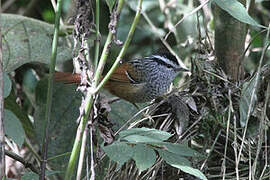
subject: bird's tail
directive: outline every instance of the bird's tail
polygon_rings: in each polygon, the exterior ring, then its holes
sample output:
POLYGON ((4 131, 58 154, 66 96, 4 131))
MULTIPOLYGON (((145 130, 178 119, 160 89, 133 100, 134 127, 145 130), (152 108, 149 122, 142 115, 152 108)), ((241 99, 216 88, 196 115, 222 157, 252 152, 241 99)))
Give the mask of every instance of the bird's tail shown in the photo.
POLYGON ((80 74, 76 74, 67 72, 55 72, 54 76, 54 80, 57 82, 62 82, 66 84, 80 84, 81 80, 80 74))

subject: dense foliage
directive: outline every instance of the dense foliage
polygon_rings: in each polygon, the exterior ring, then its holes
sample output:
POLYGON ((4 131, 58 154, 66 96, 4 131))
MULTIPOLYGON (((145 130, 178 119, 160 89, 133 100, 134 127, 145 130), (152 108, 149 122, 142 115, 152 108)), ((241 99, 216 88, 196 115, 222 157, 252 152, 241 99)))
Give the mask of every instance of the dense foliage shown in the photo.
POLYGON ((41 165, 44 154, 45 133, 48 128, 48 153, 46 176, 53 179, 75 179, 75 174, 81 179, 93 176, 97 179, 230 179, 266 179, 270 177, 270 169, 269 146, 270 142, 269 119, 270 70, 269 65, 270 54, 268 50, 269 42, 269 18, 270 2, 261 0, 242 1, 232 0, 192 1, 144 0, 140 14, 138 7, 139 0, 127 0, 120 9, 120 0, 100 0, 100 6, 96 6, 99 1, 63 0, 62 11, 56 58, 56 71, 85 73, 91 82, 97 73, 106 74, 114 62, 119 59, 122 48, 127 46, 123 59, 146 56, 166 49, 174 53, 181 62, 190 69, 190 73, 181 73, 174 81, 172 91, 150 103, 134 105, 122 100, 118 100, 102 89, 98 96, 88 96, 94 99, 92 109, 83 126, 87 103, 88 93, 92 90, 85 81, 80 86, 54 82, 49 123, 45 123, 48 104, 48 91, 53 45, 55 11, 51 2, 39 0, 24 0, 18 1, 4 0, 2 4, 1 25, 2 41, 4 93, 4 116, 6 160, 6 169, 8 178, 37 179, 42 172, 41 165), (224 45, 233 47, 238 37, 228 25, 221 31, 216 31, 220 23, 227 23, 219 21, 220 15, 246 27, 245 31, 237 30, 244 39, 240 56, 235 56, 234 51, 226 54, 233 61, 237 77, 227 68, 232 65, 218 56, 220 47, 214 40, 227 36, 232 37, 224 45), (93 71, 102 60, 103 51, 108 54, 104 72, 93 71), (136 26, 130 44, 125 43, 133 22, 136 26), (78 142, 78 133, 86 124, 85 137, 78 142), (75 148, 75 159, 80 163, 71 164, 75 148), (240 58, 240 64, 236 63, 235 57, 240 58), (105 46, 111 34, 111 42, 105 46), (19 160, 22 164, 15 163, 19 160))

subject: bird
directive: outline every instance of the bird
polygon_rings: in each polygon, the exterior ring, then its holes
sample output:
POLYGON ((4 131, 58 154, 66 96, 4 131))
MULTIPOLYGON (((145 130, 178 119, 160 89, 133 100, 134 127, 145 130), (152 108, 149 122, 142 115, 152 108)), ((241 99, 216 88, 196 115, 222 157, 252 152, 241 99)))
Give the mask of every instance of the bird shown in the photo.
MULTIPOLYGON (((162 53, 152 54, 152 55, 145 57, 128 60, 123 60, 116 69, 104 86, 110 93, 132 103, 141 103, 148 102, 161 96, 165 94, 168 90, 172 82, 180 71, 189 71, 189 70, 181 66, 178 62, 175 56, 168 52, 164 52, 162 53)), ((57 72, 55 75, 55 81, 61 81, 65 83, 80 83, 80 74, 76 74, 68 73, 57 72)))

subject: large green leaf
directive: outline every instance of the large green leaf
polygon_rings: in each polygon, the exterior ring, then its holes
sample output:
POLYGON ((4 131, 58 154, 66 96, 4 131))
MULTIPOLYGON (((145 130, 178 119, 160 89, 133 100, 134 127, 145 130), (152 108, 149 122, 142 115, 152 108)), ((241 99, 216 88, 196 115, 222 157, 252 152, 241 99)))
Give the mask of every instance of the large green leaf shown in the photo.
POLYGON ((119 164, 119 166, 121 166, 126 162, 133 156, 134 150, 131 146, 128 145, 124 142, 114 142, 113 144, 106 146, 103 147, 104 152, 105 152, 110 158, 111 159, 119 164))
POLYGON ((159 154, 166 162, 172 166, 181 170, 192 175, 204 180, 208 180, 207 179, 203 173, 197 169, 190 167, 190 162, 185 158, 176 154, 161 150, 158 150, 159 154))
POLYGON ((151 148, 145 145, 141 144, 137 144, 134 148, 134 154, 132 158, 135 160, 137 168, 141 171, 143 171, 149 168, 155 163, 156 159, 156 155, 155 151, 151 148))
POLYGON ((245 8, 241 3, 236 0, 214 0, 215 3, 221 8, 227 12, 232 16, 238 20, 244 23, 250 24, 251 25, 261 27, 265 27, 259 24, 250 16, 245 8))
POLYGON ((199 170, 191 167, 189 166, 184 166, 176 164, 172 165, 172 166, 177 168, 187 173, 197 177, 203 180, 207 180, 206 176, 199 170))
POLYGON ((134 134, 134 135, 127 136, 123 138, 122 139, 127 141, 131 143, 147 143, 151 144, 155 142, 160 142, 162 141, 158 138, 154 138, 146 136, 138 135, 134 134))
MULTIPOLYGON (((194 150, 185 145, 181 144, 175 144, 167 142, 161 142, 160 143, 156 143, 152 144, 155 145, 159 146, 163 149, 164 149, 169 152, 182 156, 195 157, 201 157, 203 156, 194 150)), ((159 149, 157 148, 156 148, 157 150, 159 149)))
POLYGON ((22 180, 35 180, 39 179, 39 175, 36 174, 32 172, 27 172, 22 176, 22 180))
MULTIPOLYGON (((115 131, 118 129, 130 119, 133 115, 137 113, 138 109, 135 106, 128 102, 124 100, 120 100, 116 102, 115 102, 111 104, 110 103, 111 111, 108 116, 108 119, 112 119, 111 120, 114 125, 114 127, 113 127, 115 131)), ((113 97, 115 98, 115 96, 113 96, 106 91, 103 91, 104 93, 108 98, 113 97)), ((134 119, 134 120, 130 122, 133 122, 137 119, 134 119)))
MULTIPOLYGON (((48 157, 54 157, 57 155, 63 154, 71 151, 75 136, 78 125, 76 121, 79 116, 79 109, 81 102, 82 97, 80 92, 76 91, 76 85, 65 85, 61 83, 56 83, 54 86, 52 100, 53 98, 52 107, 50 120, 49 127, 49 142, 48 157)), ((47 86, 48 79, 44 79, 39 81, 36 88, 36 104, 34 118, 35 122, 34 123, 35 129, 39 142, 42 143, 44 133, 45 111, 46 108, 47 86)), ((51 166, 58 170, 64 170, 68 161, 69 156, 61 156, 61 157, 54 159, 49 162, 51 166)))
POLYGON ((25 137, 24 129, 23 128, 20 122, 16 116, 9 110, 4 109, 4 118, 5 132, 14 142, 20 146, 23 144, 25 137))
POLYGON ((158 150, 159 155, 169 164, 173 166, 175 164, 181 165, 184 166, 190 166, 190 164, 189 160, 184 157, 174 153, 169 152, 165 150, 158 150))
POLYGON ((134 128, 122 131, 119 134, 121 138, 131 142, 161 142, 165 140, 166 140, 172 136, 170 133, 163 131, 162 131, 155 129, 146 128, 142 127, 144 128, 134 128))
MULTIPOLYGON (((3 64, 5 72, 9 72, 14 70, 24 64, 32 62, 37 62, 49 64, 50 62, 51 51, 51 47, 54 29, 53 25, 48 24, 31 18, 24 17, 19 15, 5 14, 1 14, 1 28, 3 40, 3 64)), ((57 62, 61 62, 72 58, 71 48, 68 47, 66 38, 64 36, 59 38, 58 48, 57 52, 57 62)))

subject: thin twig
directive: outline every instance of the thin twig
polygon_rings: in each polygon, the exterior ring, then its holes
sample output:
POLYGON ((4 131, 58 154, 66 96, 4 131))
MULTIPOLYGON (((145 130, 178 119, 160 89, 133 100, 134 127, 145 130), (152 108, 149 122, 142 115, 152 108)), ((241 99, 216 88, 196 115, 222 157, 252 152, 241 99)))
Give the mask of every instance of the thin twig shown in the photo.
POLYGON ((237 121, 235 116, 233 117, 234 119, 234 125, 233 123, 234 127, 234 133, 233 131, 234 136, 234 140, 232 145, 234 150, 235 160, 235 165, 236 179, 239 179, 239 168, 238 170, 239 164, 237 160, 238 153, 237 148, 237 124, 236 126, 237 122, 235 121, 237 121))
POLYGON ((202 170, 204 167, 204 166, 208 160, 211 154, 214 150, 215 144, 216 146, 217 141, 220 136, 221 132, 221 131, 220 129, 210 149, 210 151, 207 156, 207 157, 202 165, 200 169, 202 170))
MULTIPOLYGON (((250 102, 247 114, 246 124, 245 125, 244 132, 242 138, 244 140, 242 140, 238 156, 237 161, 238 164, 240 162, 241 154, 243 147, 243 146, 247 131, 247 127, 252 110, 252 106, 254 99, 257 88, 259 83, 260 73, 262 65, 262 64, 266 51, 270 44, 268 42, 267 45, 265 45, 261 56, 257 72, 255 79, 255 84, 253 90, 252 88, 251 98, 251 102, 250 102)), ((269 24, 267 33, 266 38, 267 41, 269 39, 270 29, 270 24, 269 24)))
POLYGON ((96 27, 96 32, 95 47, 95 51, 94 66, 96 69, 98 62, 99 55, 100 41, 101 40, 100 33, 100 28, 99 30, 100 24, 100 1, 98 0, 96 0, 96 25, 95 23, 96 27))
MULTIPOLYGON (((268 166, 268 162, 269 158, 268 160, 267 141, 267 129, 265 127, 261 127, 263 130, 264 136, 263 140, 264 138, 265 151, 264 150, 265 154, 265 162, 264 167, 262 171, 259 179, 261 180, 263 177, 265 171, 268 166)), ((268 105, 270 93, 270 83, 268 83, 266 92, 265 93, 265 97, 266 97, 265 99, 264 106, 261 117, 262 117, 261 121, 264 121, 260 123, 265 124, 266 124, 265 116, 266 118, 267 116, 267 114, 266 113, 268 105)))
POLYGON ((39 175, 40 173, 39 169, 33 164, 26 161, 20 156, 10 151, 7 151, 6 149, 5 153, 6 155, 17 161, 18 161, 23 164, 25 168, 28 168, 35 173, 39 175))
POLYGON ((152 28, 153 32, 157 32, 156 33, 159 37, 161 41, 164 45, 169 51, 172 54, 177 58, 179 65, 186 69, 187 69, 185 65, 180 58, 174 51, 172 48, 164 38, 161 38, 163 37, 159 34, 161 33, 158 33, 158 29, 156 27, 152 22, 148 16, 145 12, 141 13, 143 14, 143 16, 151 28, 152 28))
POLYGON ((139 111, 133 116, 128 120, 125 122, 125 124, 120 127, 114 134, 115 137, 120 131, 121 131, 133 120, 140 114, 144 111, 149 108, 148 106, 144 108, 139 111))
MULTIPOLYGON (((164 0, 159 0, 160 7, 161 11, 164 15, 166 18, 167 25, 168 29, 174 33, 174 36, 176 40, 177 44, 180 44, 180 40, 177 30, 176 32, 176 28, 173 24, 172 19, 172 15, 171 17, 172 13, 170 11, 168 4, 168 3, 172 3, 173 2, 168 2, 166 5, 164 0)), ((174 3, 176 3, 175 1, 174 3)))
POLYGON ((82 144, 80 154, 79 160, 78 164, 77 175, 76 179, 79 180, 81 179, 81 175, 83 167, 84 157, 85 153, 86 145, 87 140, 88 128, 85 128, 83 135, 82 142, 82 144))
POLYGON ((51 60, 50 65, 50 69, 48 81, 48 86, 47 99, 45 115, 45 128, 42 151, 42 158, 41 167, 40 180, 44 180, 45 178, 45 171, 47 159, 48 144, 49 136, 49 126, 51 114, 52 99, 53 91, 53 85, 56 60, 57 48, 58 41, 59 29, 60 24, 59 24, 61 12, 62 2, 62 0, 58 0, 56 12, 55 22, 54 35, 52 45, 51 60))
POLYGON ((229 107, 228 112, 229 110, 228 115, 227 121, 226 134, 225 146, 224 151, 224 158, 222 163, 223 175, 223 180, 225 180, 226 176, 225 178, 226 172, 226 158, 227 154, 228 142, 229 130, 231 117, 231 113, 233 113, 233 109, 231 96, 231 92, 230 88, 228 93, 229 97, 229 105, 230 109, 229 107))
POLYGON ((248 155, 249 167, 249 179, 253 179, 251 178, 255 176, 252 175, 253 171, 252 168, 252 164, 251 159, 252 161, 251 154, 251 148, 250 141, 248 141, 248 151, 249 149, 248 153, 249 157, 248 155))
POLYGON ((178 143, 181 139, 182 141, 183 136, 184 138, 188 132, 194 127, 202 120, 203 116, 202 116, 196 120, 193 124, 189 126, 181 136, 179 136, 178 140, 175 142, 178 143))
MULTIPOLYGON (((189 13, 183 16, 174 26, 175 28, 186 19, 186 18, 195 13, 208 3, 210 0, 206 0, 206 1, 202 3, 204 4, 202 4, 193 10, 189 13)), ((164 40, 166 41, 168 37, 172 31, 170 30, 165 36, 164 40)))
POLYGON ((203 72, 205 72, 218 78, 224 81, 225 82, 226 82, 232 85, 237 88, 238 88, 235 84, 224 78, 216 74, 211 72, 204 69, 203 68, 203 72))
POLYGON ((143 118, 137 121, 132 123, 127 129, 130 129, 134 127, 138 124, 139 124, 144 121, 150 118, 150 117, 153 118, 162 117, 170 115, 168 114, 161 114, 159 115, 151 116, 143 118))
MULTIPOLYGON (((259 32, 260 33, 255 34, 248 44, 248 45, 245 49, 240 58, 243 59, 244 59, 245 55, 252 44, 253 44, 254 40, 256 40, 257 37, 260 37, 258 36, 265 32, 267 32, 267 29, 265 29, 259 32)), ((244 60, 243 62, 242 60, 239 64, 238 62, 238 74, 237 76, 239 81, 240 77, 241 72, 240 74, 239 71, 240 73, 240 67, 244 66, 243 65, 244 60)))
POLYGON ((91 166, 90 168, 91 172, 91 176, 90 180, 94 180, 95 179, 95 175, 94 166, 95 168, 94 164, 94 160, 93 145, 93 124, 90 124, 90 128, 89 126, 90 132, 89 131, 90 135, 90 156, 91 166))

